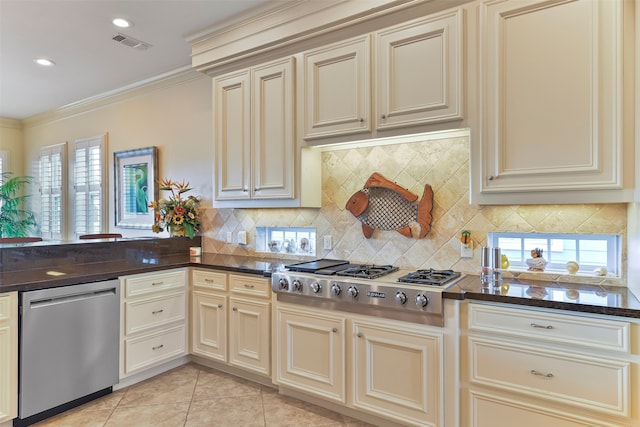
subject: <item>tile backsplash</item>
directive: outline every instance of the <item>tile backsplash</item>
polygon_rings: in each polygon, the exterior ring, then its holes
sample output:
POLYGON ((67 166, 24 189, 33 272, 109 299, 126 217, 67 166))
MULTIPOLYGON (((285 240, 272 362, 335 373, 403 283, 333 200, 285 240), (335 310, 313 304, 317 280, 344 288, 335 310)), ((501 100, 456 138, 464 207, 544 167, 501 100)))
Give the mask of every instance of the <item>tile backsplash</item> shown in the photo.
MULTIPOLYGON (((627 206, 623 204, 543 205, 521 205, 479 206, 469 204, 469 136, 444 137, 436 139, 400 144, 329 150, 322 152, 322 209, 205 209, 203 247, 206 252, 255 256, 261 256, 255 250, 256 226, 316 227, 317 241, 321 243, 325 235, 332 235, 333 247, 331 252, 318 247, 317 257, 348 259, 353 262, 388 264, 409 268, 453 269, 465 273, 479 273, 480 247, 487 244, 487 233, 497 231, 563 233, 591 233, 620 234, 626 243, 627 206), (395 231, 375 231, 372 238, 365 239, 360 223, 344 206, 351 195, 362 188, 365 182, 373 172, 378 172, 421 197, 426 183, 430 184, 434 192, 432 229, 424 239, 407 238, 395 231), (463 229, 471 231, 474 247, 474 257, 466 260, 460 257, 460 234, 463 229), (249 245, 226 244, 227 231, 232 231, 234 236, 242 229, 249 232, 249 245)), ((626 244, 623 243, 622 253, 623 261, 622 271, 626 271, 626 244)), ((600 278, 584 278, 580 281, 600 282, 600 278)), ((546 274, 544 278, 555 280, 554 276, 546 274)), ((613 285, 621 282, 612 280, 613 285)))

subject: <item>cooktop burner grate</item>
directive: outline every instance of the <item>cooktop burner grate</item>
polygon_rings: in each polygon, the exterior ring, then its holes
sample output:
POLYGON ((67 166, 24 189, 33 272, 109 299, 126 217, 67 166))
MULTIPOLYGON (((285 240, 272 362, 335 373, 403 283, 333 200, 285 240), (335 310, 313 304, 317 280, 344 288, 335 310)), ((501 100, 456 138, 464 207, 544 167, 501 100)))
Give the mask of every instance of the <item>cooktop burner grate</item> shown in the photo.
POLYGON ((442 286, 459 277, 460 277, 461 273, 450 270, 439 270, 429 269, 427 270, 419 270, 410 273, 397 279, 398 283, 399 282, 428 285, 442 286))
POLYGON ((389 274, 398 270, 400 268, 389 265, 366 265, 354 265, 346 269, 337 272, 336 274, 339 276, 344 276, 368 279, 374 279, 389 274))

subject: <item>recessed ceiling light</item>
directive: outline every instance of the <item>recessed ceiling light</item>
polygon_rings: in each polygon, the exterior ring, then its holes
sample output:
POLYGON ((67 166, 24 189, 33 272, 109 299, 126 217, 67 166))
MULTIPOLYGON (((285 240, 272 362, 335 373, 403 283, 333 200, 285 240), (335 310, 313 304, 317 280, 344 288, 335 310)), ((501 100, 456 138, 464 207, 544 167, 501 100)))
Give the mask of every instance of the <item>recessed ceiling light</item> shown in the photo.
POLYGON ((133 24, 132 22, 123 18, 116 18, 111 22, 116 26, 122 28, 127 28, 132 26, 133 24))
POLYGON ((55 62, 51 60, 44 58, 38 58, 34 60, 36 63, 42 66, 50 67, 55 65, 55 62))

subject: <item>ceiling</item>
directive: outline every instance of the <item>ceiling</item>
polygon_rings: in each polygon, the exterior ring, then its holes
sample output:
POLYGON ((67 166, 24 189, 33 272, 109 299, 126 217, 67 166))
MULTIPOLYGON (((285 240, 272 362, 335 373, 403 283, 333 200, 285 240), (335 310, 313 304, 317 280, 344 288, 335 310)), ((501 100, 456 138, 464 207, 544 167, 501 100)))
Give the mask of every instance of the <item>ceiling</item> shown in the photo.
POLYGON ((46 111, 102 94, 189 66, 191 62, 191 48, 185 37, 209 27, 223 25, 230 17, 270 0, 4 0, 0 0, 0 118, 24 119, 46 111), (147 50, 134 49, 111 39, 118 32, 151 45, 147 50), (114 26, 111 21, 118 16, 133 21, 133 27, 123 29, 114 26), (40 56, 54 61, 57 65, 46 68, 38 65, 33 61, 40 56))

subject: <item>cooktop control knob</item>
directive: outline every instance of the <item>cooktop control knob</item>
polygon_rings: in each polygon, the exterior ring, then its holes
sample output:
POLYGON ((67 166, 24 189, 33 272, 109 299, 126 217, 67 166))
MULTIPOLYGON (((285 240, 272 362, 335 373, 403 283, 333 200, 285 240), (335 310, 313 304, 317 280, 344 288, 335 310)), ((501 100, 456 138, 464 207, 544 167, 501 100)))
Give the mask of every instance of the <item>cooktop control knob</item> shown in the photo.
POLYGON ((286 278, 281 278, 279 281, 279 288, 282 290, 288 290, 289 288, 288 282, 286 278))
POLYGON ((310 286, 311 290, 315 293, 319 293, 321 290, 321 286, 318 282, 314 282, 310 284, 310 286))
POLYGON ((341 293, 341 288, 339 284, 335 283, 334 283, 331 288, 331 291, 334 296, 339 296, 341 293))
POLYGON ((401 305, 406 303, 407 299, 407 297, 405 293, 401 291, 398 291, 395 296, 395 300, 401 305))
POLYGON ((427 296, 423 294, 420 293, 416 295, 415 300, 416 305, 420 307, 426 307, 429 302, 429 300, 427 296))
POLYGON ((354 286, 350 286, 347 291, 347 292, 351 297, 355 299, 358 295, 359 293, 358 289, 354 286))
POLYGON ((294 291, 298 292, 302 291, 302 285, 300 281, 296 279, 295 279, 292 284, 293 288, 294 291))

